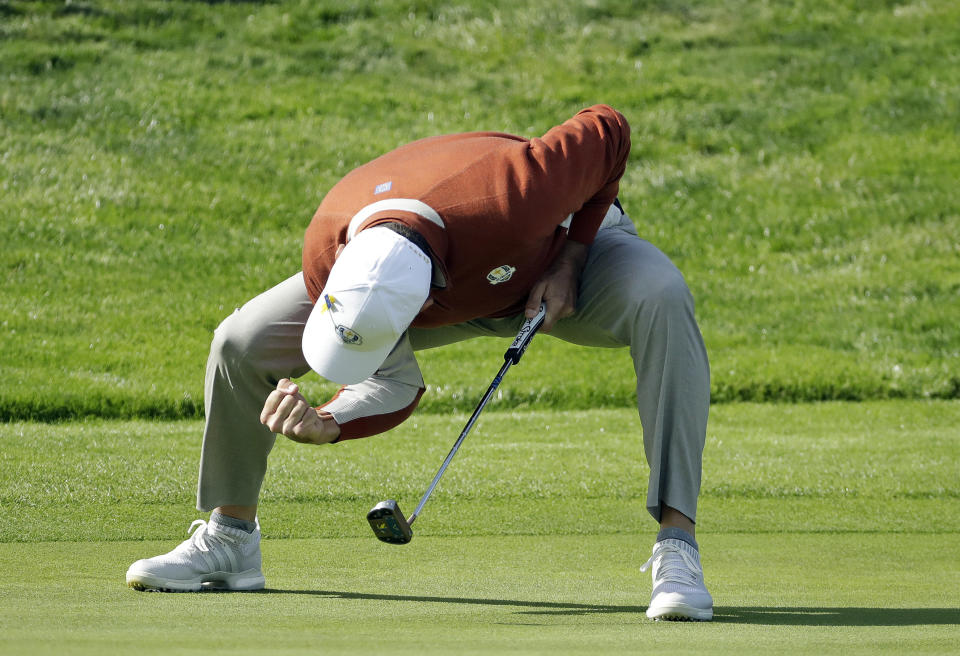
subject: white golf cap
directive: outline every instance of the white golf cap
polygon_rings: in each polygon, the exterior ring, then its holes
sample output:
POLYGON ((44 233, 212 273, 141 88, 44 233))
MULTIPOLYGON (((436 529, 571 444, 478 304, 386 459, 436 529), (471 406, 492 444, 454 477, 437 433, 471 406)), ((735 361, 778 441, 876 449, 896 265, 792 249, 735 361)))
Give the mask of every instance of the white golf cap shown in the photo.
POLYGON ((386 227, 373 227, 360 232, 346 244, 333 266, 324 288, 307 321, 302 343, 303 354, 311 368, 325 378, 340 384, 355 384, 371 376, 379 367, 418 313, 429 294, 432 266, 430 258, 408 239, 386 227))

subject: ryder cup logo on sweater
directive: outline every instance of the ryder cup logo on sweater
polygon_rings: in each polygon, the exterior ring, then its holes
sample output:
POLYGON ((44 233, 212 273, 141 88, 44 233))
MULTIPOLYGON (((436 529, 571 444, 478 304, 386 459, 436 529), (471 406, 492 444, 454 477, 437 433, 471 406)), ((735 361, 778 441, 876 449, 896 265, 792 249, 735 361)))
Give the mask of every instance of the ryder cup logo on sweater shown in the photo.
POLYGON ((495 285, 508 281, 512 276, 517 268, 510 265, 502 265, 488 272, 486 277, 490 284, 495 285))

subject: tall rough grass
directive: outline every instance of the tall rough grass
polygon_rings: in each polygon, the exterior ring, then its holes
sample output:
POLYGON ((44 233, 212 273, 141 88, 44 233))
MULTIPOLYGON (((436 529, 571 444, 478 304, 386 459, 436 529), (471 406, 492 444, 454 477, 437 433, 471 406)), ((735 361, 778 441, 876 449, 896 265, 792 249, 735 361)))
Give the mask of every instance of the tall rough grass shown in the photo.
MULTIPOLYGON (((620 196, 641 232, 675 259, 693 289, 712 362, 714 401, 959 397, 960 393, 960 196, 955 192, 960 163, 956 116, 960 115, 960 10, 955 3, 683 2, 398 2, 91 2, 0 1, 0 419, 54 419, 88 415, 176 417, 200 415, 203 365, 211 331, 236 306, 297 270, 303 229, 326 190, 352 167, 409 140, 437 133, 490 128, 534 137, 586 105, 603 101, 619 107, 633 124, 634 148, 620 196)), ((585 408, 629 404, 634 383, 623 353, 568 348, 543 339, 512 378, 500 404, 585 408)), ((500 356, 502 345, 479 342, 422 358, 430 389, 422 404, 427 411, 470 407, 483 387, 477 373, 500 356)), ((322 397, 331 387, 312 379, 307 386, 322 397)))

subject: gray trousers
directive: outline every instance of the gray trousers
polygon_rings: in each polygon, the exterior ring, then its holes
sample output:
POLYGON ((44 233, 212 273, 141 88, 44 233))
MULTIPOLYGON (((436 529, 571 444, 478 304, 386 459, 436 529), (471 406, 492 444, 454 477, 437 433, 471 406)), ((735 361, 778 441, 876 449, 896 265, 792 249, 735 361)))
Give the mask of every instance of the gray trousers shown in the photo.
MULTIPOLYGON (((638 236, 630 219, 626 215, 601 229, 590 249, 581 278, 576 313, 553 326, 551 336, 589 347, 629 347, 637 379, 637 405, 642 424, 645 454, 650 470, 646 506, 657 521, 665 504, 695 520, 709 405, 709 367, 705 347, 695 319, 693 299, 680 272, 660 250, 638 236)), ((207 365, 205 389, 206 424, 201 455, 197 508, 205 512, 221 505, 256 505, 275 435, 258 421, 264 401, 281 378, 296 378, 310 371, 301 351, 301 336, 312 306, 299 273, 246 303, 216 329, 207 365)), ((524 317, 519 316, 501 319, 482 319, 447 327, 409 330, 409 340, 415 351, 481 336, 514 337, 524 317)))

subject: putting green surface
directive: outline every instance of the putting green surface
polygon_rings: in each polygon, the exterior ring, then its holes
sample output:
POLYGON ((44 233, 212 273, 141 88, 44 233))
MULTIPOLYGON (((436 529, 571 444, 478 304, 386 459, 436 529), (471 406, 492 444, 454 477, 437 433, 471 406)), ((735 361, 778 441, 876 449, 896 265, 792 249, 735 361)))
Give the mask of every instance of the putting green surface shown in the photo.
POLYGON ((0 425, 0 654, 121 653, 446 653, 955 653, 960 640, 960 495, 958 489, 960 403, 902 401, 800 405, 730 404, 712 408, 698 529, 707 582, 715 600, 715 622, 708 624, 653 623, 645 618, 651 579, 638 569, 648 556, 656 528, 645 509, 646 469, 634 410, 486 413, 417 522, 412 544, 389 546, 375 540, 363 515, 375 502, 393 496, 409 514, 463 424, 464 416, 418 415, 388 436, 317 449, 280 440, 271 457, 260 510, 267 591, 260 593, 159 594, 126 589, 123 574, 132 561, 167 551, 184 538, 191 519, 201 423, 135 421, 0 425))
POLYGON ((371 538, 267 540, 263 548, 268 589, 260 593, 161 594, 135 592, 123 586, 123 574, 131 560, 169 548, 169 542, 1 544, 0 649, 3 653, 201 653, 212 649, 221 653, 641 653, 776 652, 785 653, 950 653, 960 635, 956 535, 723 534, 702 536, 701 544, 708 583, 715 598, 715 620, 712 624, 656 623, 644 617, 651 582, 637 570, 650 549, 648 535, 418 537, 407 547, 388 546, 371 538))

